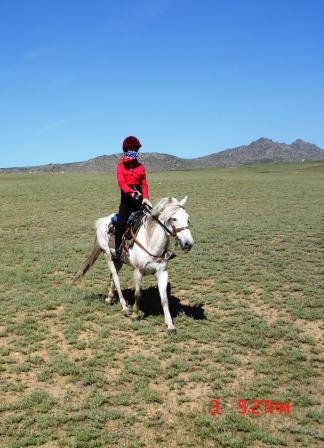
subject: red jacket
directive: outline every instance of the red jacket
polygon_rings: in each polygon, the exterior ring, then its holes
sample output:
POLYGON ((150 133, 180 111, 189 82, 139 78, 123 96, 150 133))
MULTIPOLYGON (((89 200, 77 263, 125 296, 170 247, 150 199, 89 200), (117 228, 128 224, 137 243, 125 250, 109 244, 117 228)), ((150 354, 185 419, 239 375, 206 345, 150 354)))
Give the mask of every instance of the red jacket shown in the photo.
POLYGON ((140 185, 144 199, 148 199, 148 187, 146 177, 145 167, 140 163, 136 160, 132 162, 126 162, 126 163, 121 160, 117 165, 116 169, 116 173, 119 186, 124 193, 133 193, 135 190, 129 185, 140 185))

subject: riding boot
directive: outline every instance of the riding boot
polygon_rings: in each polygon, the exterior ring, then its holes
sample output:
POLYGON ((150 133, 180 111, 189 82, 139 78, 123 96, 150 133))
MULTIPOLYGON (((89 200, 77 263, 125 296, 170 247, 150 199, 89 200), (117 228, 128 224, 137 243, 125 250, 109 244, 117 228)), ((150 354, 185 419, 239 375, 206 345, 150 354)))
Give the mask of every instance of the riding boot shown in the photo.
POLYGON ((112 260, 115 262, 123 262, 122 257, 122 251, 121 247, 118 247, 115 251, 114 255, 113 253, 112 256, 112 260))

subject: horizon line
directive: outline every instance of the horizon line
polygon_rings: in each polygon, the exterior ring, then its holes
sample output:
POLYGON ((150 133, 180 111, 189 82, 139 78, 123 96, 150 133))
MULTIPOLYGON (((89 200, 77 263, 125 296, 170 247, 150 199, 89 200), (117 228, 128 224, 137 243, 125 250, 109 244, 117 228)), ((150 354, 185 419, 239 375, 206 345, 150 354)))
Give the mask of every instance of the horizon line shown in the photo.
MULTIPOLYGON (((199 156, 190 157, 190 158, 179 156, 168 152, 152 151, 146 151, 144 150, 139 153, 139 158, 141 154, 163 154, 178 158, 178 159, 187 160, 199 159, 223 152, 238 149, 236 148, 246 147, 261 140, 265 140, 271 142, 283 144, 290 146, 294 143, 300 141, 307 144, 315 145, 319 150, 324 151, 324 149, 320 147, 315 143, 311 143, 299 138, 296 139, 290 143, 283 142, 279 141, 275 141, 270 138, 264 137, 260 137, 259 139, 253 140, 248 144, 239 145, 231 148, 221 149, 214 152, 199 156)), ((88 159, 76 161, 67 162, 50 162, 37 164, 18 166, 0 166, 0 170, 30 169, 37 167, 42 167, 50 165, 62 165, 71 164, 82 163, 102 157, 112 157, 122 155, 122 151, 120 152, 116 152, 109 154, 103 154, 92 157, 88 159)))

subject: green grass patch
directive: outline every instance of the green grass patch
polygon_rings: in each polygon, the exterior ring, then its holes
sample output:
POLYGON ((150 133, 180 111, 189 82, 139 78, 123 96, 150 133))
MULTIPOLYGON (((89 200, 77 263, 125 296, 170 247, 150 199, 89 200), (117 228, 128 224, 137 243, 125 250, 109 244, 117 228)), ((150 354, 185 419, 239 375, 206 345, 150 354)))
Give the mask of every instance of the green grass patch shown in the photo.
MULTIPOLYGON (((178 333, 172 339, 166 334, 163 314, 154 278, 148 276, 143 282, 142 320, 133 322, 121 315, 118 301, 109 307, 105 303, 109 280, 105 260, 102 256, 87 275, 83 287, 74 283, 74 275, 93 246, 93 221, 118 209, 119 193, 113 174, 5 174, 0 176, 0 234, 1 266, 0 281, 0 446, 111 447, 222 447, 275 446, 316 447, 321 443, 322 402, 319 394, 322 382, 324 280, 323 255, 324 163, 309 162, 301 164, 265 165, 149 174, 152 202, 170 194, 179 198, 189 195, 188 206, 195 245, 188 255, 176 249, 178 257, 169 263, 170 308, 178 333), (291 402, 291 415, 239 415, 231 404, 242 398, 291 402), (208 406, 212 398, 222 402, 222 414, 213 417, 208 406)), ((131 270, 125 267, 119 275, 126 299, 132 302, 134 284, 131 270)))

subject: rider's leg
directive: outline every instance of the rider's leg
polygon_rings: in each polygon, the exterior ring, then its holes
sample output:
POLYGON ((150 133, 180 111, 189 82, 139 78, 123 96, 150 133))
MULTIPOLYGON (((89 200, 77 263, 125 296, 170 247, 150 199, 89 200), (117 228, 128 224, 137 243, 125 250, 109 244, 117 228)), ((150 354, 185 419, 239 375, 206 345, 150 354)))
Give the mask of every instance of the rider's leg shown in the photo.
POLYGON ((128 200, 126 196, 122 194, 121 199, 118 215, 118 220, 115 226, 115 248, 117 249, 119 248, 122 241, 122 237, 126 229, 126 225, 128 218, 130 215, 132 211, 128 200))
POLYGON ((116 252, 114 258, 113 256, 114 261, 120 261, 121 253, 121 249, 120 247, 122 240, 123 235, 126 229, 128 219, 130 215, 133 211, 133 205, 131 201, 131 198, 126 195, 122 193, 121 198, 118 215, 118 220, 115 226, 115 246, 116 252))

